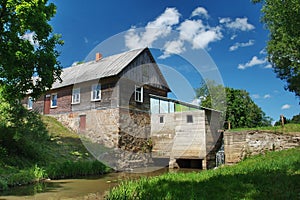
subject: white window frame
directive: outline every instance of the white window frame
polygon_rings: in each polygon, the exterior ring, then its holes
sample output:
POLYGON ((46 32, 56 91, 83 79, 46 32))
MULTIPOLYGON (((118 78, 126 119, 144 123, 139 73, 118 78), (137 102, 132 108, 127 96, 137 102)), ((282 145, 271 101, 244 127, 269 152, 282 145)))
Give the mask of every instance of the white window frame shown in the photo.
POLYGON ((142 103, 143 101, 143 88, 144 87, 135 85, 135 101, 138 102, 142 103))
POLYGON ((80 102, 80 88, 74 88, 72 91, 72 104, 79 104, 80 102))
POLYGON ((27 104, 27 108, 28 110, 32 110, 33 108, 33 98, 29 96, 28 99, 27 104))
POLYGON ((91 87, 91 101, 97 101, 101 100, 101 84, 97 83, 99 84, 93 84, 91 87), (97 90, 99 92, 98 97, 99 98, 95 98, 96 96, 97 90))
POLYGON ((50 100, 50 108, 56 108, 57 107, 58 99, 57 93, 51 93, 50 100), (54 101, 53 102, 54 98, 55 97, 56 97, 55 100, 56 100, 55 103, 57 104, 53 105, 54 101))

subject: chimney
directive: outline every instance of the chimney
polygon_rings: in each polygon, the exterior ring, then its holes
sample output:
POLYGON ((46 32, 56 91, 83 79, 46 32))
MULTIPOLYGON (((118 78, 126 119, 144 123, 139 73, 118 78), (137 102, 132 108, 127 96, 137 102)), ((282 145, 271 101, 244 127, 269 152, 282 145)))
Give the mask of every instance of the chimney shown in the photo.
POLYGON ((95 60, 98 61, 102 59, 102 54, 100 53, 96 53, 96 57, 95 60))

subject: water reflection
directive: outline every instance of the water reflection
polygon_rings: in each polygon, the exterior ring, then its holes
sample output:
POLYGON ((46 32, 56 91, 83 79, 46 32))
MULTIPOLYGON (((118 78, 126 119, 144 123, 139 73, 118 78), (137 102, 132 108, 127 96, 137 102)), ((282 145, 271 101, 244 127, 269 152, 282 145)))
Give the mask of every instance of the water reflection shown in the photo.
MULTIPOLYGON (((55 180, 47 181, 33 185, 24 186, 13 188, 9 190, 0 193, 0 200, 31 199, 39 200, 52 199, 102 199, 104 194, 112 188, 119 184, 121 181, 128 180, 137 179, 143 176, 154 176, 169 172, 168 168, 163 168, 158 170, 150 172, 146 169, 139 169, 139 171, 134 171, 137 173, 125 173, 127 172, 112 173, 98 177, 89 177, 87 178, 75 179, 55 180)), ((183 172, 196 171, 191 169, 180 169, 179 171, 183 172)), ((176 172, 179 170, 172 170, 172 172, 176 172)))

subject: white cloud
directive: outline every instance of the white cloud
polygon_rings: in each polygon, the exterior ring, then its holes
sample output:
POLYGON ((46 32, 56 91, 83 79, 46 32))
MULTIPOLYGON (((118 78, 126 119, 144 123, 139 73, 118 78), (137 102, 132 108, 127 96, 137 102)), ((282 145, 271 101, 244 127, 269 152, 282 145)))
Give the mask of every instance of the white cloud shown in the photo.
POLYGON ((272 68, 272 65, 271 64, 268 64, 263 68, 270 69, 272 68))
POLYGON ((280 108, 283 110, 292 108, 291 107, 291 105, 287 104, 285 104, 280 108))
POLYGON ((223 38, 223 36, 219 27, 212 27, 203 25, 203 24, 202 20, 184 20, 186 21, 182 22, 178 28, 181 40, 190 42, 191 43, 193 48, 196 49, 205 48, 207 47, 209 43, 214 42, 223 38))
POLYGON ((242 70, 247 68, 252 67, 256 65, 260 65, 266 63, 266 59, 260 59, 256 56, 254 56, 250 61, 245 64, 240 64, 238 65, 238 69, 242 69, 242 70))
POLYGON ((235 34, 231 36, 230 39, 233 40, 238 36, 235 34))
POLYGON ((251 96, 255 99, 259 99, 260 97, 260 95, 258 94, 254 94, 251 96))
POLYGON ((198 16, 204 16, 205 18, 209 18, 209 17, 208 13, 206 9, 202 7, 199 7, 197 8, 192 12, 191 17, 198 16))
POLYGON ((165 43, 164 48, 165 50, 162 56, 159 57, 159 59, 164 59, 168 57, 172 54, 179 54, 185 51, 185 49, 184 44, 182 40, 176 40, 172 41, 169 41, 165 43))
POLYGON ((266 99, 271 98, 271 95, 269 94, 265 94, 263 98, 266 99))
POLYGON ((130 49, 141 48, 146 46, 150 46, 151 48, 152 43, 159 38, 161 38, 166 36, 171 33, 172 27, 172 26, 178 24, 179 20, 180 14, 176 8, 166 8, 166 9, 163 14, 162 14, 153 21, 149 22, 148 23, 145 28, 145 32, 139 33, 136 32, 136 28, 134 27, 133 27, 129 30, 125 36, 125 42, 126 46, 130 49))
POLYGON ((219 21, 219 23, 223 24, 224 22, 225 24, 230 22, 232 20, 229 18, 220 18, 219 21))
POLYGON ((264 49, 263 49, 258 53, 263 55, 267 54, 265 47, 264 49))
POLYGON ((34 32, 27 32, 29 33, 25 33, 22 37, 21 35, 21 39, 26 40, 28 40, 29 41, 31 45, 36 46, 40 45, 39 44, 39 43, 36 38, 36 33, 34 32))
POLYGON ((229 48, 230 51, 234 51, 238 49, 240 47, 245 47, 254 45, 254 40, 249 40, 248 42, 244 43, 238 43, 238 42, 234 44, 234 45, 229 48))
POLYGON ((255 28, 253 24, 248 23, 248 18, 244 17, 245 18, 237 18, 233 21, 229 18, 223 18, 219 19, 219 21, 220 23, 226 25, 224 26, 230 29, 244 31, 249 31, 254 29, 255 28))

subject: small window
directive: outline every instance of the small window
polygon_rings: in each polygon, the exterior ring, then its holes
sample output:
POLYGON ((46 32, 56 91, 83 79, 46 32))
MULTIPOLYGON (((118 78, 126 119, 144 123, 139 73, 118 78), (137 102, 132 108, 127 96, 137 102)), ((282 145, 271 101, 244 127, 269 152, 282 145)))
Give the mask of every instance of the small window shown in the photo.
POLYGON ((77 89, 73 89, 72 92, 72 104, 76 104, 80 103, 80 88, 75 88, 77 89))
POLYGON ((33 98, 32 97, 28 97, 27 107, 28 109, 32 109, 33 107, 33 98))
POLYGON ((57 107, 57 93, 53 93, 52 95, 51 93, 51 99, 50 97, 51 101, 51 108, 53 108, 57 107))
POLYGON ((138 102, 143 102, 143 87, 141 87, 135 86, 135 101, 138 102))
POLYGON ((94 101, 101 100, 101 85, 99 84, 94 84, 93 86, 92 84, 91 93, 91 100, 94 101))
POLYGON ((187 115, 187 123, 193 123, 193 116, 191 115, 187 115))
POLYGON ((160 123, 164 123, 164 116, 160 116, 160 123))

